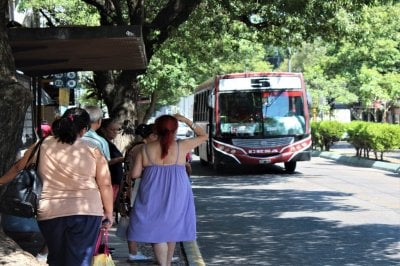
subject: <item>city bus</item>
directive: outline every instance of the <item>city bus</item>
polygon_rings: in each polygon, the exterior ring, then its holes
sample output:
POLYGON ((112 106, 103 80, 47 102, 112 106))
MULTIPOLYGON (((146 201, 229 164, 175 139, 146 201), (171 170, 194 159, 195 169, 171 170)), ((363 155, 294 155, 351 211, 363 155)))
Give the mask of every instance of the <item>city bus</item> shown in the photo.
POLYGON ((194 92, 193 115, 193 121, 207 132, 209 138, 205 143, 195 149, 193 153, 199 156, 202 165, 211 165, 217 170, 221 170, 230 165, 241 165, 253 167, 259 165, 283 163, 286 172, 291 173, 295 171, 297 161, 306 161, 311 159, 311 139, 310 128, 309 103, 302 73, 270 72, 247 72, 245 73, 235 73, 215 76, 197 87, 194 92))

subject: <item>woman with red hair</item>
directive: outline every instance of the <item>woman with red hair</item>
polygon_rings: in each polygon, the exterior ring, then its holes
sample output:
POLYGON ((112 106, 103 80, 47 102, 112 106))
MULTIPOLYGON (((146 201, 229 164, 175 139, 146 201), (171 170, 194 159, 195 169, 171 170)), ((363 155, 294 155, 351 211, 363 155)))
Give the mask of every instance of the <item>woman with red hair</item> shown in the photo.
POLYGON ((196 240, 196 220, 193 194, 185 166, 187 153, 208 139, 205 131, 187 118, 181 115, 177 114, 173 116, 169 115, 160 116, 156 119, 154 127, 155 132, 158 136, 158 140, 145 144, 137 156, 132 170, 130 174, 131 178, 142 177, 136 200, 130 215, 131 223, 128 230, 128 240, 137 242, 152 243, 157 262, 163 266, 171 264, 176 242, 196 240), (178 126, 178 121, 186 123, 195 133, 195 137, 176 141, 176 133, 178 126))

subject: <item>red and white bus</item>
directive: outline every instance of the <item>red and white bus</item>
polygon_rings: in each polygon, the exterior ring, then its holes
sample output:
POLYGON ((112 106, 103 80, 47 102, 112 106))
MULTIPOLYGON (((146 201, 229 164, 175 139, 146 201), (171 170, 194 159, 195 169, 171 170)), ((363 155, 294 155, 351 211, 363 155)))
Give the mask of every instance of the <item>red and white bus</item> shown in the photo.
POLYGON ((290 173, 295 171, 297 161, 311 160, 311 139, 308 100, 302 73, 268 72, 249 72, 247 73, 236 73, 216 76, 198 86, 194 95, 193 119, 196 124, 204 128, 209 135, 208 141, 195 149, 194 153, 199 156, 202 164, 210 164, 217 170, 229 165, 259 165, 283 163, 286 171, 290 173))

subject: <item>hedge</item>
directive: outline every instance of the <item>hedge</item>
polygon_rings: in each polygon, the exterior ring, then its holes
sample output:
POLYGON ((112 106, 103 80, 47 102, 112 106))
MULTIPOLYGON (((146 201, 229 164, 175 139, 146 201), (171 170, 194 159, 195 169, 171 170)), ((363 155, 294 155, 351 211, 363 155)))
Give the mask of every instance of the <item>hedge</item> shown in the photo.
POLYGON ((329 151, 331 146, 337 141, 345 139, 356 148, 356 156, 370 158, 370 152, 373 152, 376 160, 383 160, 383 153, 398 149, 400 148, 400 126, 396 124, 379 123, 359 121, 353 121, 349 123, 343 123, 336 121, 323 121, 319 122, 311 122, 313 149, 319 148, 321 150, 329 151))

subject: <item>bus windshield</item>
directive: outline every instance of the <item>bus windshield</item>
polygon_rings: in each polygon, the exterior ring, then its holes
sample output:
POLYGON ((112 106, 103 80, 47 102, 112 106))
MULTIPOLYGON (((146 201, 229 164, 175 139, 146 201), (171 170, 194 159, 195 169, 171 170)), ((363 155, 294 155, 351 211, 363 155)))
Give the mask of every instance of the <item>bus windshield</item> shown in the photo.
POLYGON ((220 120, 219 127, 222 136, 255 136, 259 137, 272 136, 296 135, 305 133, 304 103, 302 99, 301 91, 288 90, 280 89, 281 90, 258 91, 244 91, 224 92, 219 95, 219 116, 220 120))

